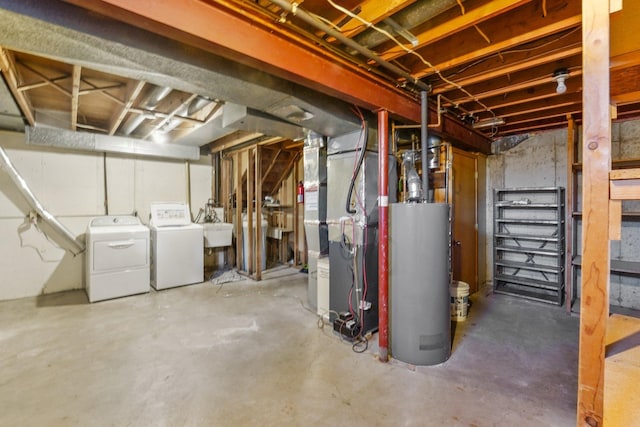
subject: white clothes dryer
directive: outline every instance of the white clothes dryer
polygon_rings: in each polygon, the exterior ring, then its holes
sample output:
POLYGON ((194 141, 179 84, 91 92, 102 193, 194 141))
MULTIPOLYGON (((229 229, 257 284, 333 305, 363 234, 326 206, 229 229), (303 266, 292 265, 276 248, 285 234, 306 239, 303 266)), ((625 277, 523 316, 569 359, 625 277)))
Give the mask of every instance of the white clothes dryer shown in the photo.
POLYGON ((153 202, 151 206, 151 285, 157 290, 204 282, 204 240, 203 225, 191 223, 189 204, 178 202, 153 202))
POLYGON ((114 298, 148 292, 150 288, 150 230, 140 222, 139 218, 132 216, 115 216, 96 217, 90 220, 86 234, 86 292, 90 302, 94 302, 114 298))

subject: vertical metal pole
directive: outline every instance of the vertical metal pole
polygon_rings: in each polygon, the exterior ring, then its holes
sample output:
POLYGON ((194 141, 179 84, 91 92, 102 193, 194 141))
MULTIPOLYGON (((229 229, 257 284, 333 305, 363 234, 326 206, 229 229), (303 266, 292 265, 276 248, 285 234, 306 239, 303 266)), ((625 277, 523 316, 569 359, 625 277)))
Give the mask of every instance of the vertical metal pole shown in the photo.
POLYGON ((296 192, 299 178, 297 158, 293 166, 293 180, 292 191, 293 209, 294 239, 294 266, 298 265, 300 260, 299 255, 299 239, 300 235, 299 230, 299 206, 297 200, 297 194, 296 192))
POLYGON ((421 152, 422 174, 423 197, 425 202, 429 202, 429 178, 428 155, 428 100, 426 91, 421 91, 421 152))
POLYGON ((389 148, 388 127, 388 113, 385 109, 378 112, 378 130, 379 146, 378 169, 378 195, 379 234, 378 257, 378 265, 379 287, 378 297, 379 327, 379 360, 383 362, 388 362, 388 187, 388 152, 389 148))

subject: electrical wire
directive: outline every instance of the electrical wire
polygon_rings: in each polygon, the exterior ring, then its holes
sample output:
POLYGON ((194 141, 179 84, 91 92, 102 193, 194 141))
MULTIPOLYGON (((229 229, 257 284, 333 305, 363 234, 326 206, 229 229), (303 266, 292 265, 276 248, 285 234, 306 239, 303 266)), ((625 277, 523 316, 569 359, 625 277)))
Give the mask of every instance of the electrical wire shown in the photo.
POLYGON ((543 43, 529 48, 515 49, 499 52, 495 54, 482 58, 463 67, 446 76, 449 78, 462 73, 469 69, 486 61, 492 58, 497 57, 502 57, 502 55, 512 54, 517 53, 523 53, 533 51, 557 42, 563 39, 576 32, 581 30, 580 26, 577 27, 566 32, 565 34, 543 43))
POLYGON ((425 65, 430 68, 446 83, 450 84, 470 97, 477 103, 483 107, 485 111, 490 113, 494 117, 496 117, 495 113, 485 104, 478 98, 460 85, 446 78, 439 69, 436 68, 420 54, 414 50, 407 47, 391 34, 389 32, 378 27, 372 23, 362 18, 343 7, 338 5, 331 0, 326 0, 331 6, 354 19, 359 21, 368 27, 384 35, 400 47, 404 51, 415 56, 425 65))

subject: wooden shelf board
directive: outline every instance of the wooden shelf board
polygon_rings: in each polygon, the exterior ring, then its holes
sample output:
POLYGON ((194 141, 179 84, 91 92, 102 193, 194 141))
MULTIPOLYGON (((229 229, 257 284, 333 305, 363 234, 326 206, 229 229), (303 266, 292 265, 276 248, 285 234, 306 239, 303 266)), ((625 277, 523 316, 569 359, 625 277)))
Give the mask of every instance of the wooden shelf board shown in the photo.
POLYGON ((640 330, 640 319, 633 317, 614 314, 607 320, 606 347, 604 395, 604 425, 617 426, 628 426, 635 425, 640 417, 640 395, 637 391, 637 386, 640 381, 640 330))
MULTIPOLYGON (((612 169, 625 169, 636 168, 640 167, 640 159, 636 158, 631 159, 619 160, 612 160, 612 169)), ((582 171, 582 163, 577 162, 572 164, 574 171, 582 171)))
MULTIPOLYGON (((640 261, 613 260, 611 260, 610 271, 613 273, 620 273, 625 274, 640 275, 640 261)), ((582 261, 581 256, 575 256, 572 262, 573 266, 582 266, 582 261)))

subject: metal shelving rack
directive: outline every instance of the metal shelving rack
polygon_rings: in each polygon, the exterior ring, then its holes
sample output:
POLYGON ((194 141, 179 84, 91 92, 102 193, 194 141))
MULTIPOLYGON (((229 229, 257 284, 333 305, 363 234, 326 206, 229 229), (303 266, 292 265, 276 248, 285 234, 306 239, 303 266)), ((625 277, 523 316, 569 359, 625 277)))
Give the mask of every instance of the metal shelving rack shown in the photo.
POLYGON ((512 295, 557 305, 562 305, 565 291, 565 190, 561 187, 525 187, 521 188, 494 189, 494 292, 512 295))

